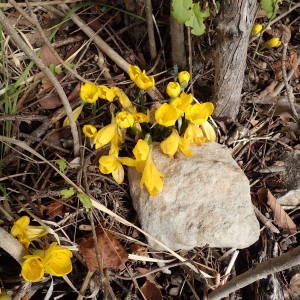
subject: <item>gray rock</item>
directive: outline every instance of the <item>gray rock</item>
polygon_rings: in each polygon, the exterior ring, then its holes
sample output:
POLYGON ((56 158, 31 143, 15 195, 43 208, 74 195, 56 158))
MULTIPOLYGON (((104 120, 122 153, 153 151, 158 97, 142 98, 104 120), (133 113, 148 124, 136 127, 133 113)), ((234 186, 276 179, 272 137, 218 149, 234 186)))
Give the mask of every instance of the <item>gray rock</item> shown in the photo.
MULTIPOLYGON (((197 246, 200 247, 208 244, 211 247, 223 247, 246 248, 258 240, 260 232, 258 223, 252 207, 249 183, 245 175, 232 157, 228 148, 215 142, 199 147, 192 147, 193 157, 188 158, 179 153, 175 159, 169 159, 166 155, 162 154, 159 148, 155 145, 152 155, 154 161, 159 170, 165 174, 163 191, 154 197, 150 196, 146 190, 140 188, 140 174, 130 167, 128 174, 131 194, 134 207, 137 212, 142 228, 167 246, 174 250, 189 250, 197 246)), ((156 249, 161 248, 149 239, 149 244, 156 249)))

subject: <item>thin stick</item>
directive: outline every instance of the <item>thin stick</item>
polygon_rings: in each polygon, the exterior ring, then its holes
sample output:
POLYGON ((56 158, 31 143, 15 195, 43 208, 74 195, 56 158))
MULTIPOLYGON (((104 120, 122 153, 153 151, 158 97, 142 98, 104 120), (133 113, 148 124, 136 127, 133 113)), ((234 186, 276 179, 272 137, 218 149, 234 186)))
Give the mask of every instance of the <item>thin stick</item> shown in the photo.
POLYGON ((146 19, 147 25, 147 29, 149 45, 150 55, 152 60, 156 59, 157 53, 155 38, 154 31, 154 27, 152 15, 152 4, 151 0, 146 0, 145 3, 146 19))
POLYGON ((300 120, 298 112, 296 110, 294 101, 295 99, 293 92, 293 90, 288 81, 289 81, 287 76, 286 67, 286 63, 287 53, 288 43, 283 43, 282 63, 282 75, 285 87, 286 87, 287 98, 289 102, 292 112, 298 124, 300 125, 300 120))
POLYGON ((254 267, 238 276, 233 279, 226 284, 218 288, 212 292, 208 296, 208 300, 218 300, 222 298, 226 297, 230 294, 254 282, 266 277, 271 274, 282 271, 300 264, 300 246, 295 248, 278 257, 273 258, 266 262, 261 263, 254 266, 254 267))
MULTIPOLYGON (((52 1, 43 1, 31 2, 31 5, 34 6, 52 6, 57 5, 62 3, 62 1, 60 0, 56 0, 52 1)), ((13 7, 13 5, 9 3, 0 3, 0 8, 9 8, 13 7)), ((71 3, 82 2, 82 0, 64 0, 64 3, 71 3)), ((24 2, 21 2, 17 4, 22 7, 26 7, 28 5, 24 2)))
POLYGON ((40 69, 48 78, 51 82, 55 88, 59 96, 66 111, 66 113, 70 121, 71 132, 73 137, 74 147, 74 155, 77 156, 79 155, 79 136, 76 124, 72 113, 72 109, 69 102, 67 97, 61 85, 53 73, 47 68, 43 62, 29 47, 21 38, 15 29, 10 25, 9 21, 0 9, 0 22, 5 30, 10 36, 14 41, 19 48, 28 56, 28 58, 35 62, 40 69))

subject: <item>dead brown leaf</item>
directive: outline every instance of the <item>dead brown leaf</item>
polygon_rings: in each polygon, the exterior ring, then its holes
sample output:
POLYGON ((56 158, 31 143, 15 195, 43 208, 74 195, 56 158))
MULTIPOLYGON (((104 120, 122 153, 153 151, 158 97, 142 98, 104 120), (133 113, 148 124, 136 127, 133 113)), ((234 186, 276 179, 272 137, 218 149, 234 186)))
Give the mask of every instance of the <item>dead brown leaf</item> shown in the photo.
POLYGON ((297 232, 296 224, 293 221, 281 206, 277 199, 274 197, 272 193, 268 190, 267 197, 267 203, 273 211, 275 221, 279 227, 288 232, 291 234, 293 234, 297 232))
POLYGON ((156 284, 148 280, 147 279, 141 288, 141 291, 146 299, 149 300, 159 300, 163 299, 161 292, 161 291, 156 284))
POLYGON ((51 95, 42 98, 38 101, 41 108, 44 109, 54 109, 58 107, 62 106, 62 103, 59 97, 60 96, 55 95, 51 95))
POLYGON ((65 206, 60 202, 55 201, 46 206, 42 206, 42 209, 43 213, 46 213, 50 219, 54 219, 57 216, 62 216, 65 210, 65 206))
POLYGON ((48 66, 52 64, 55 65, 59 65, 60 63, 60 62, 53 52, 47 44, 44 44, 41 49, 40 54, 40 58, 46 66, 48 66))
MULTIPOLYGON (((96 228, 97 236, 97 240, 98 250, 100 254, 101 260, 101 268, 103 269, 107 268, 118 269, 122 267, 127 260, 128 256, 127 252, 125 250, 119 241, 115 238, 113 234, 109 233, 109 232, 98 227, 96 228)), ((98 260, 97 260, 94 242, 92 235, 90 235, 82 240, 79 245, 80 251, 86 263, 89 270, 94 271, 99 270, 98 260)))

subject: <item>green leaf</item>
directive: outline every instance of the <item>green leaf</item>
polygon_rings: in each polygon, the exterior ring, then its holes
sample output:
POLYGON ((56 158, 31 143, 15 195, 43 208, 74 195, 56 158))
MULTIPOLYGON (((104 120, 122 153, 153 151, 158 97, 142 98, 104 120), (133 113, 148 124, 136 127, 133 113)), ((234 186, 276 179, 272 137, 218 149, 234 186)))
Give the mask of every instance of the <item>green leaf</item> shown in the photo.
POLYGON ((55 161, 58 166, 60 171, 63 173, 64 173, 67 166, 67 162, 66 161, 62 159, 59 159, 55 161))
POLYGON ((81 193, 78 193, 77 196, 86 210, 88 210, 92 208, 92 202, 89 196, 85 194, 81 193))
POLYGON ((171 15, 178 23, 183 24, 191 17, 193 4, 192 1, 193 0, 172 0, 171 11, 171 15))
POLYGON ((186 26, 190 26, 192 28, 191 33, 198 36, 203 34, 204 33, 206 28, 204 23, 204 19, 208 17, 209 17, 210 13, 209 14, 209 9, 207 8, 201 12, 199 3, 195 3, 193 6, 192 12, 193 12, 190 17, 185 23, 186 26))
POLYGON ((64 189, 60 191, 60 195, 61 195, 63 199, 67 199, 71 197, 75 194, 74 188, 72 187, 68 188, 70 189, 64 189))
POLYGON ((279 9, 279 4, 283 1, 281 0, 260 0, 260 5, 263 11, 266 13, 268 18, 271 19, 275 17, 279 9))

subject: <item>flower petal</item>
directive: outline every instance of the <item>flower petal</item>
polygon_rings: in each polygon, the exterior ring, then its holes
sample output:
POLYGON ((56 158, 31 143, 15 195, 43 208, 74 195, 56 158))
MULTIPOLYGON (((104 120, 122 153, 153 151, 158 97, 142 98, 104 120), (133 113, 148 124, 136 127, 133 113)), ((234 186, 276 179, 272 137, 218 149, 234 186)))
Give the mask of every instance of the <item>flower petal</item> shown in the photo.
POLYGON ((206 121, 207 121, 208 117, 213 113, 214 107, 213 103, 209 102, 208 102, 200 104, 198 103, 197 103, 193 105, 190 105, 187 110, 185 115, 187 120, 191 121, 192 123, 200 125, 206 121))
POLYGON ((171 135, 165 139, 165 140, 160 143, 160 147, 163 153, 168 155, 171 158, 173 158, 175 153, 177 152, 179 145, 180 138, 178 133, 176 129, 173 129, 171 135))
POLYGON ((94 140, 95 146, 96 150, 97 149, 109 143, 113 138, 116 133, 117 129, 117 128, 116 124, 112 123, 100 129, 95 136, 94 140))

